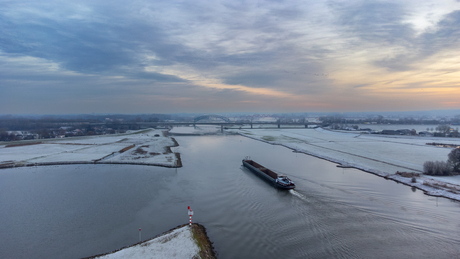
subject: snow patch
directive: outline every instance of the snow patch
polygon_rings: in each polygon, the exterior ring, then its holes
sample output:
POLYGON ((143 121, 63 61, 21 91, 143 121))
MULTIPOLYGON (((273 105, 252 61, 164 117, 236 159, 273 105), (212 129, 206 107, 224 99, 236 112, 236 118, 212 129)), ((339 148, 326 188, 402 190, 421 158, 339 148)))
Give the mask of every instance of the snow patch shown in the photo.
POLYGON ((141 258, 156 258, 160 259, 177 258, 199 258, 199 248, 193 239, 192 234, 192 230, 190 226, 185 226, 153 239, 128 248, 123 249, 114 253, 95 258, 111 259, 120 258, 130 258, 134 259, 141 258))

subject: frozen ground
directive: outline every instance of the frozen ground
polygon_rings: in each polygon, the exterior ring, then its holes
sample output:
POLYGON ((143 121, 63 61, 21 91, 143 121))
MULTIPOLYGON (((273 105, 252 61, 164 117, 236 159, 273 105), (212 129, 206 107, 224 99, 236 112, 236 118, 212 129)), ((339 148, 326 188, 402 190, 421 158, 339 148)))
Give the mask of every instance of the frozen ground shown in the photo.
POLYGON ((172 258, 199 258, 199 249, 192 237, 192 230, 188 225, 180 228, 176 229, 171 232, 153 239, 131 247, 123 249, 114 253, 102 256, 97 258, 111 259, 114 258, 130 258, 134 259, 141 258, 156 258, 160 259, 165 258, 165 259, 172 258))
POLYGON ((438 186, 437 182, 448 182, 452 184, 460 185, 460 177, 437 177, 421 176, 416 183, 411 183, 409 178, 405 178, 398 175, 394 175, 397 171, 422 173, 424 161, 446 161, 451 148, 436 147, 425 143, 437 142, 455 144, 460 144, 460 139, 454 138, 421 137, 403 136, 389 136, 370 134, 361 134, 354 132, 339 132, 318 128, 316 129, 252 129, 230 130, 246 136, 273 144, 279 144, 300 152, 326 159, 330 161, 360 169, 419 188, 432 195, 443 196, 460 200, 460 194, 456 194, 457 191, 449 187, 442 191, 432 186, 438 186), (431 184, 429 186, 423 184, 431 184))
POLYGON ((153 165, 158 165, 173 166, 177 165, 177 159, 175 155, 168 147, 176 145, 172 138, 164 136, 161 130, 148 129, 140 131, 130 132, 125 134, 113 135, 85 136, 85 137, 58 139, 39 140, 31 142, 17 142, 24 143, 42 142, 41 144, 10 147, 3 145, 0 146, 0 164, 13 163, 18 166, 28 164, 78 162, 122 163, 131 163, 153 165))

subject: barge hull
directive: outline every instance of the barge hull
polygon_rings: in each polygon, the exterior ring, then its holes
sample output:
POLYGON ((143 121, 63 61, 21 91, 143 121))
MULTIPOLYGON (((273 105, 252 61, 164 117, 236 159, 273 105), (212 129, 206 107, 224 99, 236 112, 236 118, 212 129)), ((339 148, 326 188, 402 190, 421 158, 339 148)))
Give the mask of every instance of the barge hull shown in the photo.
POLYGON ((249 162, 243 161, 243 165, 251 171, 255 173, 259 176, 268 181, 272 183, 274 183, 276 178, 275 179, 264 173, 257 168, 248 163, 249 162))
POLYGON ((281 189, 286 189, 286 190, 295 188, 294 184, 287 186, 277 183, 276 179, 278 178, 278 174, 269 169, 268 169, 257 163, 251 160, 243 160, 243 166, 244 166, 265 180, 272 183, 275 187, 277 187, 281 189))

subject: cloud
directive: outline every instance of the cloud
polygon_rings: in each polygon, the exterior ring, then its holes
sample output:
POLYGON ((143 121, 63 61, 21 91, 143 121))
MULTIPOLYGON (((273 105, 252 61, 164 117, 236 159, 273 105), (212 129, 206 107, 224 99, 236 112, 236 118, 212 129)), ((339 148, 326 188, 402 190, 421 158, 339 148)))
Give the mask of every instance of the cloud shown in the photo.
MULTIPOLYGON (((301 18, 303 12, 298 9, 275 2, 271 3, 266 7, 257 7, 259 14, 246 4, 234 3, 226 3, 222 6, 215 6, 199 1, 193 4, 181 3, 176 7, 159 4, 160 8, 165 8, 173 14, 181 13, 191 20, 186 21, 182 18, 175 19, 174 29, 168 22, 170 17, 161 16, 161 11, 155 10, 155 7, 142 2, 139 7, 132 10, 97 4, 87 4, 86 8, 80 7, 76 12, 59 5, 52 10, 35 5, 28 9, 23 10, 19 7, 15 13, 6 13, 0 17, 2 23, 9 23, 1 37, 0 48, 5 52, 41 58, 57 63, 63 69, 79 73, 120 76, 159 81, 180 82, 184 79, 170 75, 162 75, 159 71, 149 73, 141 71, 150 66, 165 67, 177 64, 187 65, 201 71, 218 72, 219 67, 235 67, 249 71, 259 66, 275 67, 281 63, 285 68, 292 57, 298 55, 296 46, 287 42, 296 40, 300 35, 284 30, 280 24, 301 18), (197 34, 208 33, 205 27, 213 27, 212 37, 205 38, 198 46, 188 44, 197 34), (187 22, 195 23, 200 30, 196 32, 187 30, 187 22), (71 13, 68 17, 59 13, 60 8, 71 13), (221 18, 215 15, 213 11, 220 11, 225 14, 221 18), (153 55, 157 58, 149 60, 145 57, 153 55), (27 21, 22 20, 27 15, 27 21)), ((243 83, 248 82, 248 86, 258 87, 256 82, 265 80, 256 78, 259 72, 255 71, 251 85, 248 75, 243 83)), ((272 82, 285 80, 285 75, 279 78, 273 78, 272 82)), ((227 80, 224 76, 224 80, 234 84, 236 80, 227 80)), ((264 84, 270 88, 274 84, 264 84)))
POLYGON ((367 84, 361 84, 353 86, 353 88, 363 88, 369 85, 367 84))
MULTIPOLYGON (((78 19, 67 18, 59 16, 40 14, 48 11, 40 9, 32 12, 23 9, 23 13, 17 10, 14 14, 4 13, 0 17, 0 23, 4 24, 0 40, 0 49, 6 53, 16 54, 46 59, 58 63, 64 69, 80 73, 90 74, 139 76, 144 79, 148 77, 156 79, 160 78, 159 74, 137 73, 131 73, 130 68, 135 67, 142 69, 146 64, 144 59, 147 54, 154 53, 163 58, 162 64, 167 65, 179 51, 181 47, 176 44, 165 43, 165 32, 154 24, 144 22, 129 16, 125 17, 120 11, 105 7, 95 6, 90 14, 86 13, 78 14, 78 19), (97 19, 90 17, 91 13, 97 13, 97 19)), ((159 80, 171 80, 172 76, 166 76, 159 80)), ((61 5, 56 8, 63 8, 61 5)))
POLYGON ((405 8, 402 4, 387 2, 380 2, 358 1, 360 2, 343 3, 331 5, 332 9, 338 14, 337 25, 343 29, 345 33, 359 37, 363 40, 373 42, 403 45, 410 45, 411 40, 414 36, 414 31, 409 24, 404 22, 406 14, 405 8))
MULTIPOLYGON (((343 35, 347 38, 358 37, 363 41, 368 42, 368 46, 376 49, 375 51, 391 53, 381 58, 377 55, 371 63, 377 66, 386 68, 392 71, 405 71, 413 69, 415 64, 435 54, 446 50, 458 48, 458 44, 460 36, 460 11, 455 10, 441 17, 434 27, 430 29, 417 34, 412 24, 407 22, 407 17, 411 15, 410 9, 402 3, 380 2, 359 2, 351 4, 337 4, 331 5, 333 10, 338 14, 337 25, 343 29, 343 35)), ((367 46, 361 43, 360 46, 367 46)))
POLYGON ((454 48, 458 48, 460 39, 460 11, 456 10, 448 14, 441 20, 437 23, 436 30, 422 34, 420 37, 421 53, 427 56, 442 50, 447 49, 454 48))
POLYGON ((445 16, 436 24, 436 28, 434 30, 425 32, 412 39, 412 47, 407 49, 406 53, 399 55, 395 57, 378 61, 375 64, 386 67, 392 70, 403 71, 411 69, 413 65, 435 54, 445 51, 458 49, 460 36, 460 11, 453 11, 445 16))
MULTIPOLYGON (((88 73, 98 73, 112 69, 123 64, 133 64, 133 54, 128 51, 124 50, 120 41, 113 38, 107 30, 112 30, 105 26, 93 24, 86 24, 82 22, 60 21, 49 20, 38 17, 30 17, 29 21, 24 23, 16 23, 3 31, 2 42, 1 47, 4 52, 24 55, 47 59, 58 63, 64 68, 72 71, 88 73), (97 29, 91 28, 91 26, 99 27, 97 29)), ((4 20, 7 18, 3 17, 0 19, 4 20)))
POLYGON ((460 12, 456 3, 444 3, 441 11, 428 5, 419 10, 419 1, 327 1, 223 1, 211 3, 205 0, 190 1, 133 1, 115 0, 110 2, 93 0, 73 2, 16 0, 6 2, 0 6, 0 91, 13 95, 15 102, 28 104, 34 95, 46 99, 51 96, 67 99, 75 98, 75 108, 78 101, 93 100, 93 109, 97 110, 97 99, 107 101, 106 107, 117 107, 117 102, 127 105, 125 99, 132 98, 130 110, 141 109, 141 105, 163 104, 166 110, 170 107, 200 110, 199 106, 212 107, 201 100, 212 100, 212 105, 230 107, 234 103, 247 108, 268 107, 268 103, 276 103, 280 109, 293 109, 294 105, 304 108, 307 102, 324 107, 335 107, 346 98, 350 106, 365 96, 373 95, 377 89, 384 91, 396 91, 414 86, 434 85, 428 78, 449 72, 448 79, 438 80, 439 85, 445 82, 455 86, 457 70, 453 59, 446 62, 458 48, 460 12), (16 93, 14 88, 20 88, 30 94, 27 98, 16 93), (421 19, 425 19, 422 27, 413 24, 421 19), (398 86, 381 82, 398 82, 398 86), (401 80, 409 75, 411 80, 401 80))

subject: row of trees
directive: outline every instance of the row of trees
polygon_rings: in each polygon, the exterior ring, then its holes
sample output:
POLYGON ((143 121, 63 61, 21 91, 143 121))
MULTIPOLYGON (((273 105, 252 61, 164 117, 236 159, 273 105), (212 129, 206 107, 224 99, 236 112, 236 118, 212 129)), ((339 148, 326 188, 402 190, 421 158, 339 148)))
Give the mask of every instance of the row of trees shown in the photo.
POLYGON ((448 120, 440 119, 442 120, 436 119, 427 119, 423 118, 417 119, 409 117, 396 119, 389 118, 385 118, 385 117, 381 115, 365 118, 350 118, 346 117, 342 114, 335 114, 329 115, 319 117, 319 120, 324 123, 330 124, 335 123, 362 124, 366 123, 389 124, 428 124, 426 125, 445 123, 450 124, 454 124, 458 125, 460 122, 460 114, 448 120))
POLYGON ((111 115, 80 115, 42 116, 26 117, 10 115, 0 116, 0 128, 9 131, 34 131, 44 129, 58 128, 61 126, 73 126, 80 127, 85 124, 90 123, 98 123, 109 122, 112 124, 117 124, 129 122, 157 122, 171 119, 172 115, 158 114, 147 114, 133 115, 113 114, 111 115))
POLYGON ((0 131, 0 141, 12 141, 16 140, 16 135, 13 133, 9 133, 5 131, 1 130, 3 131, 0 131))
POLYGON ((444 176, 455 175, 460 174, 460 148, 455 148, 457 149, 453 149, 448 155, 448 159, 447 162, 443 161, 428 161, 423 164, 424 173, 428 175, 439 176, 444 176))

